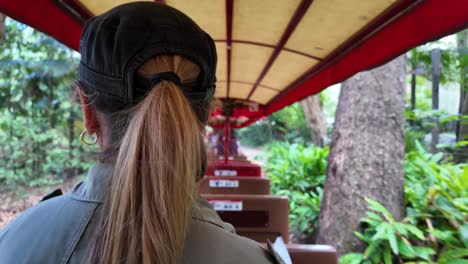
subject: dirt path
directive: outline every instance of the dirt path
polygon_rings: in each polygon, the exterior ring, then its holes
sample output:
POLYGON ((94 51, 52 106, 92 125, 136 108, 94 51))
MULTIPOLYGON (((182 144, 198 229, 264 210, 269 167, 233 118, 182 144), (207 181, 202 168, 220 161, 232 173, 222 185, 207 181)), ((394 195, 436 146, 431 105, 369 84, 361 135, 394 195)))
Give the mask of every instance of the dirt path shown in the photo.
POLYGON ((240 150, 247 158, 247 159, 252 161, 255 160, 259 162, 263 165, 266 161, 265 157, 265 152, 263 149, 259 148, 250 147, 246 146, 240 146, 240 150))
POLYGON ((12 191, 0 191, 0 229, 6 225, 18 215, 18 214, 36 204, 45 196, 55 190, 60 188, 64 193, 71 189, 74 185, 84 178, 78 176, 67 180, 62 183, 54 185, 41 186, 37 187, 19 187, 12 191))

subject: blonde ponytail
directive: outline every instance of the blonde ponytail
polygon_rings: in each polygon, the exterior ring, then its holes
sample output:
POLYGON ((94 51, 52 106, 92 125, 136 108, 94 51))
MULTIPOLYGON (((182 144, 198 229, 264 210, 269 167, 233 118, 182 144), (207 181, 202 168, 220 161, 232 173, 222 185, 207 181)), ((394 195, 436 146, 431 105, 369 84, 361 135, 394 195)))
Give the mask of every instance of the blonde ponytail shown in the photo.
MULTIPOLYGON (((152 88, 143 100, 129 111, 127 128, 118 144, 118 153, 115 159, 111 188, 104 210, 101 227, 94 248, 92 260, 101 263, 116 263, 172 264, 179 263, 190 223, 197 177, 204 166, 205 148, 203 140, 203 126, 194 112, 190 104, 176 84, 168 81, 161 81, 152 88)), ((182 83, 195 80, 199 73, 199 67, 180 56, 159 56, 145 63, 139 71, 142 76, 168 71, 172 71, 178 74, 182 83)))

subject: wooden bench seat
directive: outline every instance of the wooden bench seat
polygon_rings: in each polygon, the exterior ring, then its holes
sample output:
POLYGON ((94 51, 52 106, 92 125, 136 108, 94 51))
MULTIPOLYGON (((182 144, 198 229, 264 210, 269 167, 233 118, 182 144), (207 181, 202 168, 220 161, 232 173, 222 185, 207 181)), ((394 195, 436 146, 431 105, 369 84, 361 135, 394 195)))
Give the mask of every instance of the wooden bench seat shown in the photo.
POLYGON ((259 242, 274 241, 280 234, 286 243, 289 241, 288 233, 288 215, 289 211, 288 202, 288 198, 283 196, 263 195, 248 195, 232 194, 228 195, 214 194, 202 194, 212 205, 221 217, 223 221, 230 223, 235 227, 237 233, 242 236, 248 237, 259 242))
POLYGON ((247 177, 211 176, 206 176, 199 182, 199 193, 204 194, 241 194, 264 195, 268 195, 270 192, 270 179, 263 177, 247 177))
POLYGON ((231 160, 226 163, 223 161, 209 161, 207 170, 205 174, 208 176, 228 176, 251 177, 261 177, 261 166, 253 162, 247 161, 233 161, 231 160))

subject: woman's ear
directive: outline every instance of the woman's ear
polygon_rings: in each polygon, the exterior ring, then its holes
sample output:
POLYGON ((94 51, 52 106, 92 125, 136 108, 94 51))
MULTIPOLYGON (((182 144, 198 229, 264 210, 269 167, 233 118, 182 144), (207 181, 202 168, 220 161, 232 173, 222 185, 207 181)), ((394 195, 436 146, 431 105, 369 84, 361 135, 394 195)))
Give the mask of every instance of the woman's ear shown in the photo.
POLYGON ((84 127, 90 134, 96 133, 96 134, 99 138, 101 135, 100 126, 99 121, 97 117, 97 113, 95 109, 89 102, 88 97, 83 91, 80 87, 77 86, 77 92, 79 96, 80 100, 80 104, 83 115, 83 119, 84 127))

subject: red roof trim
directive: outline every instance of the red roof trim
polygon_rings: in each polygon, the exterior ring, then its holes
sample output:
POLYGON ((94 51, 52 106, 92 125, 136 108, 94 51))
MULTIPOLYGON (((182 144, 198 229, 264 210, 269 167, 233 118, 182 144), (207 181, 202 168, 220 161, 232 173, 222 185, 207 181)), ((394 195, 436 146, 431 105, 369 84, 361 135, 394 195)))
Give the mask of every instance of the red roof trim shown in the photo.
POLYGON ((14 1, 1 1, 0 7, 0 11, 10 17, 20 22, 34 26, 34 28, 53 37, 68 46, 75 50, 78 50, 79 40, 82 27, 81 23, 77 20, 71 17, 58 6, 51 2, 53 0, 37 0, 33 1, 27 0, 16 0, 14 1), (50 26, 52 25, 61 25, 59 26, 50 26))

